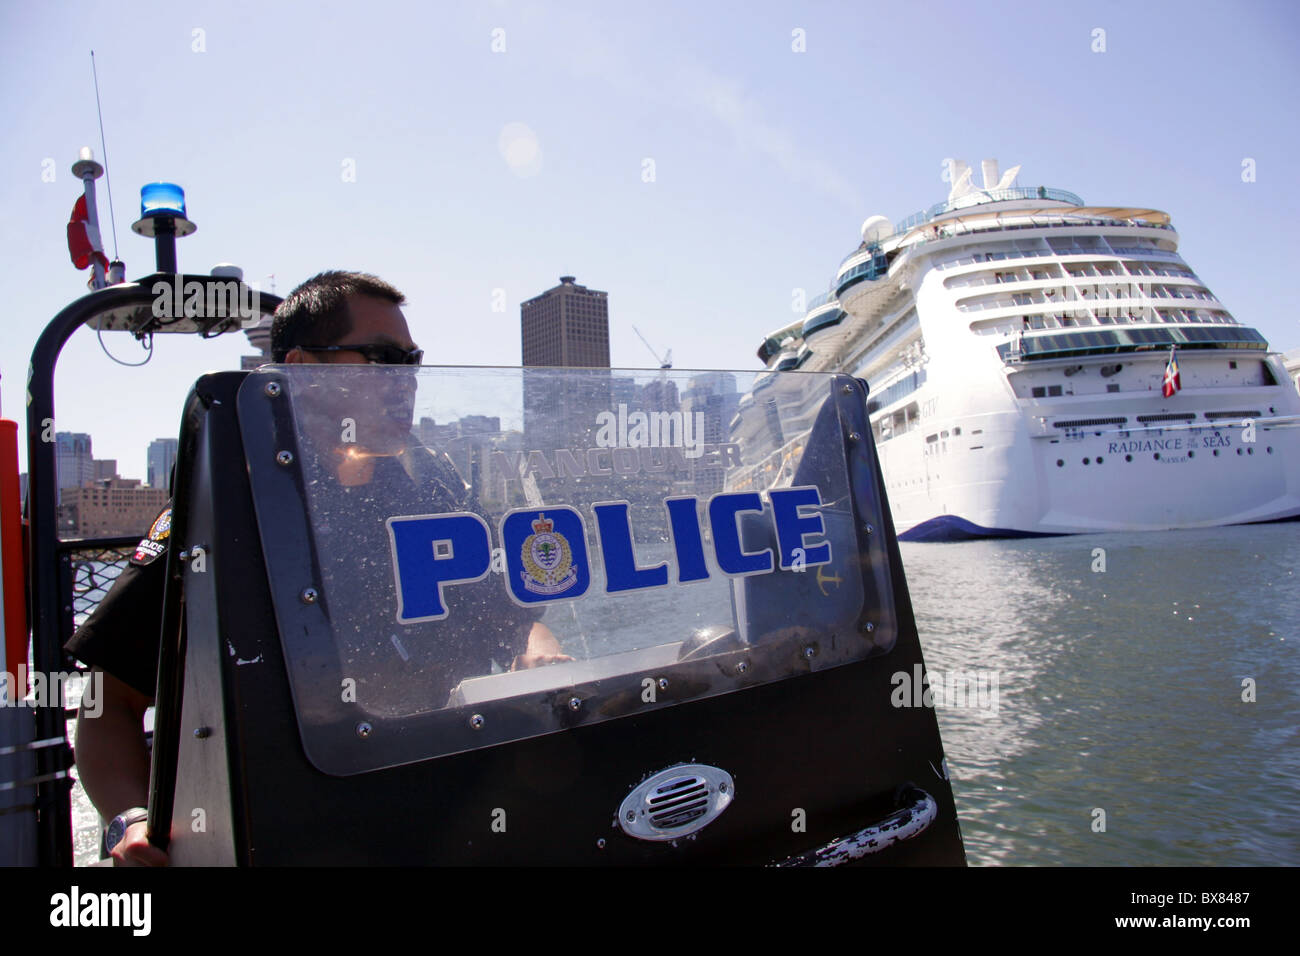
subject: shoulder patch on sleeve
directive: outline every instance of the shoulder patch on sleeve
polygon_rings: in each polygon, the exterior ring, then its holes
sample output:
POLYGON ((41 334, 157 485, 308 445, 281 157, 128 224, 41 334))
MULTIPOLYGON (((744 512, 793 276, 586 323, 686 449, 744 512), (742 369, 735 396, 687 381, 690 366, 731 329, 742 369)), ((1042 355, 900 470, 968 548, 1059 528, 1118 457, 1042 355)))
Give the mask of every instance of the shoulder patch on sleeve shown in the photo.
POLYGON ((129 560, 133 564, 139 566, 148 565, 166 552, 171 525, 171 505, 168 505, 154 520, 146 536, 140 540, 135 551, 129 560))

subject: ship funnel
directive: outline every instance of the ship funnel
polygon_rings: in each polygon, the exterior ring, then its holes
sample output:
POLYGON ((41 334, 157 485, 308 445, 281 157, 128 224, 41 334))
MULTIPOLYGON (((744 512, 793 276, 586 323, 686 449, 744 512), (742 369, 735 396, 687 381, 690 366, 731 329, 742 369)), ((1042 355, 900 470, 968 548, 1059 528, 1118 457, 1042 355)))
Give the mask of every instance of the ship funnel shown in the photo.
POLYGON ((953 201, 971 192, 971 170, 968 164, 962 160, 950 160, 948 168, 949 180, 951 184, 948 201, 953 201))
POLYGON ((995 159, 984 159, 982 163, 983 184, 985 190, 992 190, 998 187, 999 179, 999 172, 998 161, 995 159))

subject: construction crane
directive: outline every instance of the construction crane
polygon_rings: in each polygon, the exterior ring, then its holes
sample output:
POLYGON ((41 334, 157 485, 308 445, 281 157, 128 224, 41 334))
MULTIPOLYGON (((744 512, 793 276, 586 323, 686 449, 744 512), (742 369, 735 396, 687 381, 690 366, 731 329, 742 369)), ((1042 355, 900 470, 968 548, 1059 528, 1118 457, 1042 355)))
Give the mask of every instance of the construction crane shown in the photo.
POLYGON ((672 369, 672 351, 670 348, 661 358, 645 337, 640 332, 633 324, 634 331, 652 354, 658 363, 661 370, 672 369))

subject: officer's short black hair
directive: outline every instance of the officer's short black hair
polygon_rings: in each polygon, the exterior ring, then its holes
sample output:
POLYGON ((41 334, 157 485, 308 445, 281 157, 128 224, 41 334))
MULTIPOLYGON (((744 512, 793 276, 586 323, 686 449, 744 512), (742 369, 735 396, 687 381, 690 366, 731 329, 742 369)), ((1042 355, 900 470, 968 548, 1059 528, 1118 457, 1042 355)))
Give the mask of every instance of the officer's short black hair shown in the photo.
POLYGON ((371 274, 355 272, 327 271, 312 277, 295 288, 283 301, 274 314, 271 333, 272 358, 274 362, 283 362, 288 352, 299 346, 323 346, 334 345, 350 333, 352 326, 347 300, 350 295, 370 295, 400 306, 406 303, 404 295, 386 282, 371 274))

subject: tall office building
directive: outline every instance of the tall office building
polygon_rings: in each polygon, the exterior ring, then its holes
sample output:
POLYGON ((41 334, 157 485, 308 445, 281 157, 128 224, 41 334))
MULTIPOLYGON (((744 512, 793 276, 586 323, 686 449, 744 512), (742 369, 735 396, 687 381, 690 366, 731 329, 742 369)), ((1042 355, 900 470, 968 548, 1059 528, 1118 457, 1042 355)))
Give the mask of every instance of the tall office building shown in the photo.
POLYGON ((172 469, 177 455, 178 438, 160 438, 151 442, 148 447, 147 456, 146 485, 151 488, 168 488, 172 469))
POLYGON ((521 304, 522 365, 531 366, 610 367, 607 293, 576 284, 575 276, 561 276, 559 285, 521 304))
POLYGON ((95 477, 91 435, 83 433, 56 432, 56 470, 58 489, 79 488, 88 482, 93 481, 95 477))
MULTIPOLYGON (((586 449, 594 446, 598 415, 612 408, 607 293, 576 284, 574 276, 560 276, 560 284, 521 304, 522 365, 530 368, 523 372, 524 442, 529 449, 586 449), (592 371, 560 374, 546 367, 579 367, 592 371)), ((552 479, 542 493, 558 496, 563 500, 579 491, 579 478, 552 479)), ((584 494, 595 494, 596 484, 604 479, 583 478, 584 494)))

